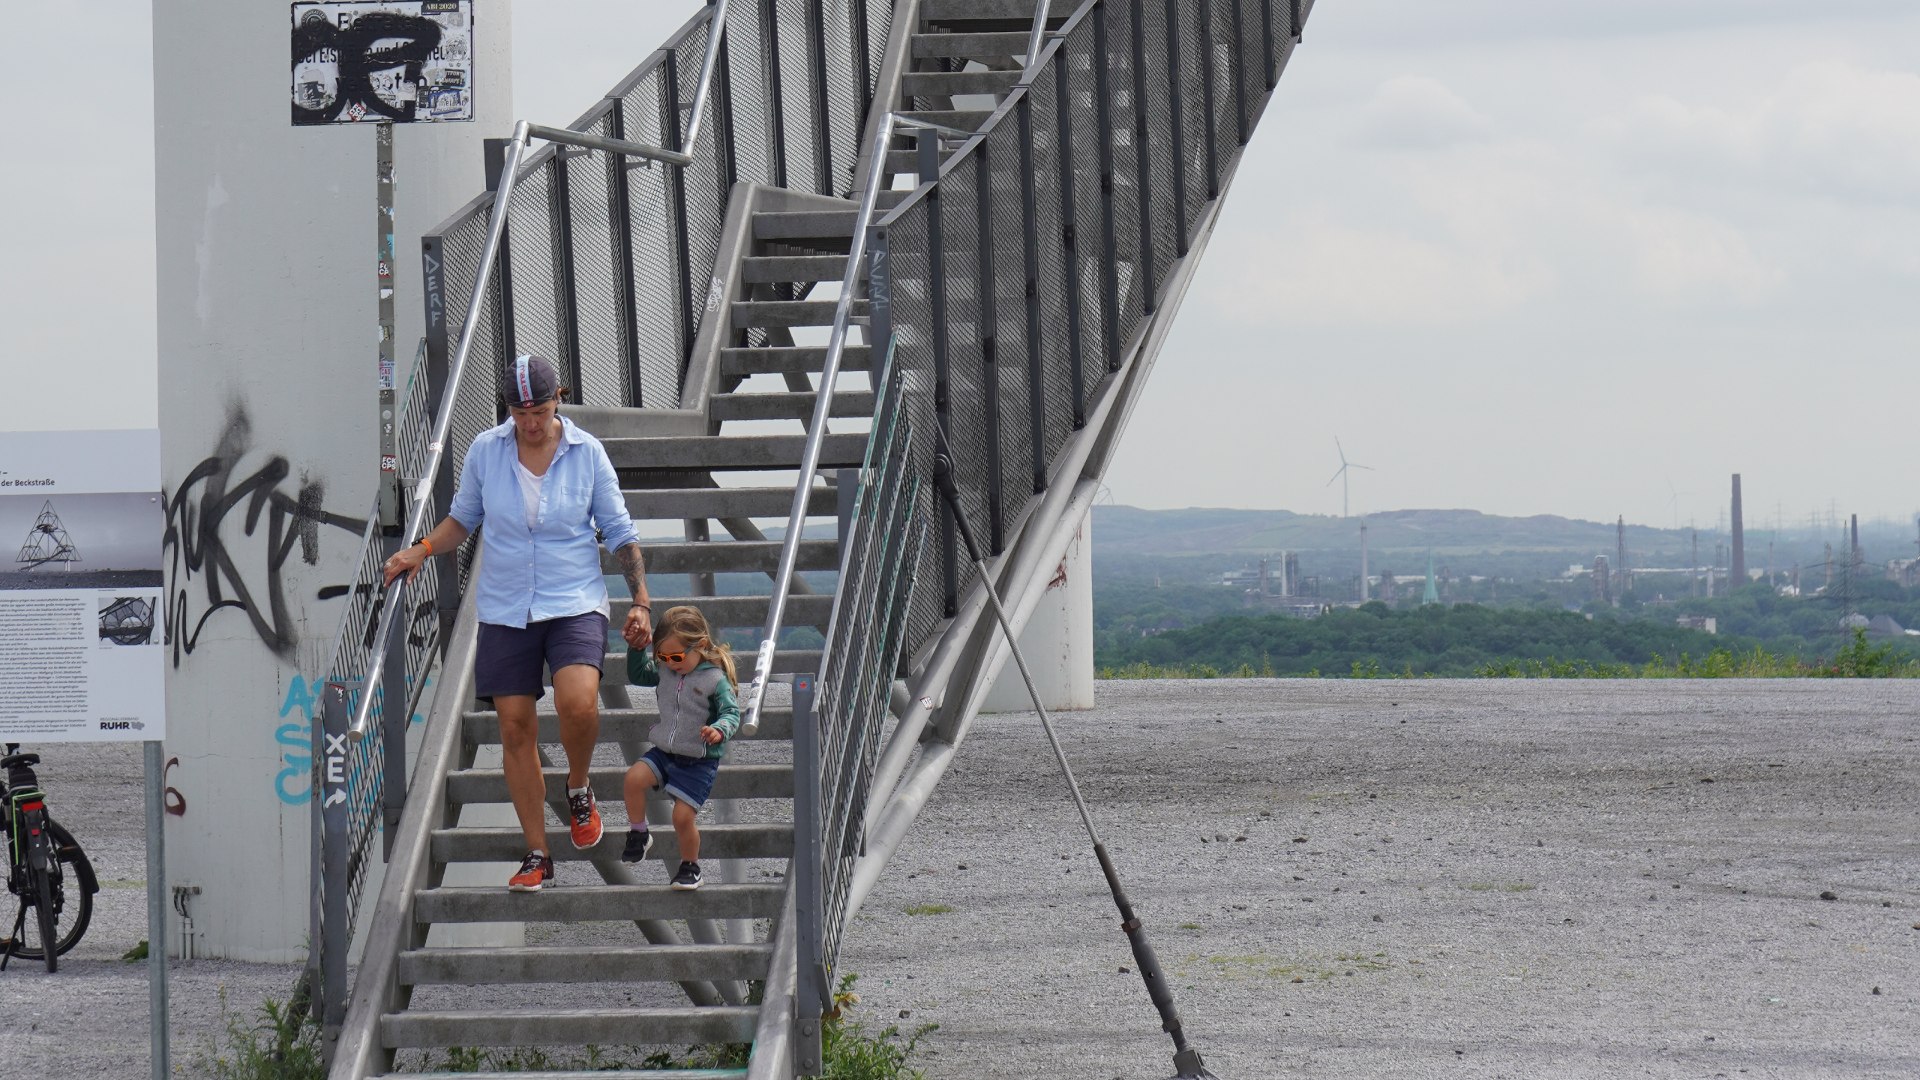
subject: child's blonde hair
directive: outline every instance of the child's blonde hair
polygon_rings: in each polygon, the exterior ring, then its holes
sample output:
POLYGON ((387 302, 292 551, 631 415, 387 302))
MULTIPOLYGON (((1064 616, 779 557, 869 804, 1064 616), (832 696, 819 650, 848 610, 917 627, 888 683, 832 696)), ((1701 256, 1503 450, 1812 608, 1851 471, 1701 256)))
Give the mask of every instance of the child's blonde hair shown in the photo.
POLYGON ((670 634, 679 638, 689 651, 720 668, 731 683, 737 686, 738 682, 731 647, 713 639, 710 627, 703 614, 694 606, 682 605, 667 609, 654 629, 655 641, 670 634))

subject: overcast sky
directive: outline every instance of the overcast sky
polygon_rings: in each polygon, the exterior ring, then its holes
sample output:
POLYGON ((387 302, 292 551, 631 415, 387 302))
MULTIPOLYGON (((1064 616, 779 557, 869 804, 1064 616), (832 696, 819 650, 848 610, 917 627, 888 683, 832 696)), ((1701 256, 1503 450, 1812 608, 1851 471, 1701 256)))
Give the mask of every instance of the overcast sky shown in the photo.
MULTIPOLYGON (((1607 4, 1512 0, 1323 0, 1237 177, 1220 227, 1108 479, 1116 502, 1149 507, 1212 505, 1340 513, 1335 437, 1370 471, 1353 473, 1353 512, 1444 506, 1669 524, 1717 521, 1731 472, 1743 472, 1750 520, 1804 520, 1811 510, 1906 518, 1920 505, 1914 416, 1920 405, 1920 10, 1911 0, 1611 0, 1607 4)), ((32 130, 10 141, 0 191, 10 221, 0 273, 0 353, 30 388, 89 403, 88 428, 153 424, 152 88, 148 4, 117 0, 91 5, 84 63, 44 42, 70 39, 71 6, 37 4, 12 13, 0 51, 0 101, 39 101, 32 130)), ((694 3, 572 0, 518 7, 514 40, 517 112, 541 122, 569 121, 657 44, 694 3)), ((15 409, 10 427, 66 426, 59 410, 24 417, 15 409)))

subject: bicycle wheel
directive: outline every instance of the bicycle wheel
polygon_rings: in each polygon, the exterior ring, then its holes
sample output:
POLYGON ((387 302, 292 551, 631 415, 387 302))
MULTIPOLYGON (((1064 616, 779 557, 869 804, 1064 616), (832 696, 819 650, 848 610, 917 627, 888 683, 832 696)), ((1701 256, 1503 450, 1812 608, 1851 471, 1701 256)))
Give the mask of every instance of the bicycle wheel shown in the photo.
MULTIPOLYGON (((43 959, 42 941, 53 940, 56 944, 55 955, 65 954, 78 943, 90 923, 92 896, 98 887, 90 862, 69 833, 56 822, 46 820, 47 831, 54 844, 53 874, 37 875, 40 880, 49 880, 52 888, 53 902, 45 909, 53 912, 53 928, 38 926, 38 938, 18 942, 13 955, 26 960, 43 959)), ((32 902, 38 909, 38 895, 31 891, 22 897, 22 904, 32 902)))

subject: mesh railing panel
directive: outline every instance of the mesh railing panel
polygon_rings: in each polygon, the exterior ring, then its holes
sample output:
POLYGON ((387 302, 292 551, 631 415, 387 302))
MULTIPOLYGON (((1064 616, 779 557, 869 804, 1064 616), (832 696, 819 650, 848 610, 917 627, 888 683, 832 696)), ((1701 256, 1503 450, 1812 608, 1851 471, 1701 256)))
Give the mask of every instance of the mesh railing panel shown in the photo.
POLYGON ((865 74, 859 67, 853 10, 856 0, 829 0, 824 5, 824 51, 828 113, 828 134, 835 151, 832 158, 831 194, 846 197, 850 192, 864 118, 863 93, 860 84, 865 74))
POLYGON ((1067 279, 1068 224, 1063 215, 1061 172, 1061 128, 1058 112, 1059 63, 1047 65, 1036 77, 1026 98, 1031 132, 1028 179, 1033 198, 1032 237, 1035 270, 1034 295, 1037 317, 1032 321, 1040 352, 1041 396, 1041 449, 1038 457, 1043 470, 1071 435, 1078 406, 1074 389, 1078 359, 1075 350, 1083 344, 1079 330, 1079 310, 1067 279))
POLYGON ((772 121, 773 83, 766 53, 768 34, 756 3, 738 2, 727 27, 725 46, 727 85, 728 122, 733 141, 737 180, 770 185, 778 184, 774 167, 777 154, 772 121))
POLYGON ((1168 56, 1171 60, 1169 84, 1176 94, 1172 106, 1178 110, 1180 151, 1173 164, 1182 170, 1182 184, 1178 186, 1182 209, 1179 226, 1191 230, 1210 199, 1208 184, 1208 162, 1209 154, 1204 73, 1206 46, 1200 15, 1207 10, 1209 0, 1169 0, 1165 5, 1168 56))
POLYGON ((533 352, 554 360, 562 356, 560 318, 556 295, 557 275, 554 254, 554 211, 552 205, 552 170, 556 156, 549 154, 546 160, 522 176, 511 197, 505 250, 512 287, 506 296, 507 312, 512 329, 510 345, 512 356, 533 352))
POLYGON ((863 851, 867 804, 889 693, 906 643, 928 518, 920 511, 925 453, 915 451, 926 416, 922 393, 906 394, 905 388, 923 381, 891 361, 881 384, 887 404, 878 411, 863 466, 848 535, 842 541, 843 559, 834 620, 829 630, 810 723, 796 733, 796 764, 818 778, 816 801, 796 806, 796 823, 817 840, 816 858, 800 878, 818 893, 809 906, 819 914, 801 929, 808 964, 820 975, 818 986, 831 988, 855 861, 863 851))
MULTIPOLYGON (((375 504, 368 516, 368 525, 324 681, 347 685, 349 709, 365 694, 373 695, 366 738, 348 745, 346 761, 347 799, 344 882, 348 928, 357 920, 380 829, 386 744, 386 724, 393 709, 405 724, 426 686, 426 677, 439 646, 439 622, 435 611, 441 566, 430 560, 408 586, 398 618, 400 649, 390 654, 388 663, 395 668, 381 686, 365 687, 354 682, 366 673, 376 642, 380 607, 386 591, 382 584, 382 569, 387 552, 379 534, 379 507, 375 504), (401 688, 396 701, 389 703, 384 685, 401 688)), ((396 467, 404 484, 423 475, 428 456, 427 437, 431 408, 426 365, 416 362, 400 407, 396 432, 396 467)), ((319 793, 326 787, 321 771, 326 755, 315 754, 312 791, 319 793)), ((323 940, 328 932, 324 924, 320 928, 323 940)))
POLYGON ((817 21, 808 11, 813 5, 807 0, 774 0, 773 8, 776 13, 777 51, 776 60, 782 95, 782 119, 787 187, 826 194, 817 179, 822 162, 823 138, 815 93, 817 21))
POLYGON ((990 494, 997 507, 985 542, 997 553, 1008 540, 1015 519, 1034 489, 1032 481, 1034 444, 1030 430, 1027 316, 1024 288, 1025 237, 1032 224, 1023 207, 1024 174, 1018 124, 1010 113, 986 134, 989 202, 987 247, 991 249, 996 302, 987 328, 994 336, 994 356, 985 391, 994 397, 991 422, 998 470, 990 494))
MULTIPOLYGON (((680 376, 684 352, 681 331, 680 241, 673 212, 672 180, 665 165, 625 163, 630 213, 627 224, 634 281, 633 314, 637 328, 635 344, 638 372, 634 403, 651 408, 671 408, 679 404, 680 376)), ((622 97, 623 139, 661 146, 668 140, 664 70, 656 65, 622 97)))
POLYGON ((1146 116, 1146 177, 1143 193, 1146 204, 1144 211, 1151 247, 1151 275, 1140 282, 1145 293, 1157 303, 1160 284, 1166 279, 1178 247, 1175 234, 1180 203, 1176 195, 1175 175, 1183 147, 1174 145, 1173 73, 1166 61, 1167 39, 1166 8, 1159 0, 1134 0, 1139 48, 1144 51, 1144 60, 1135 75, 1137 89, 1143 85, 1138 105, 1146 116))
MULTIPOLYGON (((613 239, 613 169, 620 167, 620 157, 594 150, 563 154, 567 180, 567 213, 571 221, 572 268, 577 319, 576 342, 581 378, 575 400, 590 406, 621 406, 632 400, 624 343, 624 269, 613 239)), ((606 114, 588 128, 591 133, 613 137, 612 117, 606 114)))

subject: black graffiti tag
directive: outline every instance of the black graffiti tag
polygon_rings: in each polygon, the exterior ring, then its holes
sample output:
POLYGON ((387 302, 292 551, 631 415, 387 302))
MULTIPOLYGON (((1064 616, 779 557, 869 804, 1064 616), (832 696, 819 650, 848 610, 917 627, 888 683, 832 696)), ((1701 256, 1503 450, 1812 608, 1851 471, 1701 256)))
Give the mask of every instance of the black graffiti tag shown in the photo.
POLYGON ((323 484, 303 481, 294 494, 280 488, 293 471, 286 457, 274 454, 250 475, 238 476, 238 464, 250 449, 250 420, 242 409, 233 410, 216 451, 194 467, 171 493, 163 493, 166 526, 162 546, 168 562, 167 628, 175 668, 193 651, 202 628, 216 612, 230 607, 245 612, 262 643, 279 656, 290 657, 299 637, 286 603, 282 570, 297 546, 304 564, 318 564, 320 526, 331 526, 358 536, 365 530, 365 520, 325 511, 323 484), (263 521, 266 575, 263 597, 248 585, 223 530, 232 516, 245 509, 239 519, 244 537, 258 537, 263 521), (192 614, 192 595, 197 590, 203 607, 196 618, 192 614))
POLYGON ((406 84, 419 85, 423 66, 441 42, 441 27, 431 19, 377 11, 362 16, 342 30, 323 18, 304 20, 293 32, 291 63, 296 70, 304 61, 316 60, 330 50, 337 58, 337 83, 332 101, 318 108, 306 108, 296 100, 292 102, 292 122, 296 125, 318 125, 332 123, 344 110, 357 105, 379 117, 405 122, 414 119, 418 103, 410 98, 396 105, 381 97, 372 86, 371 73, 404 67, 406 84))

